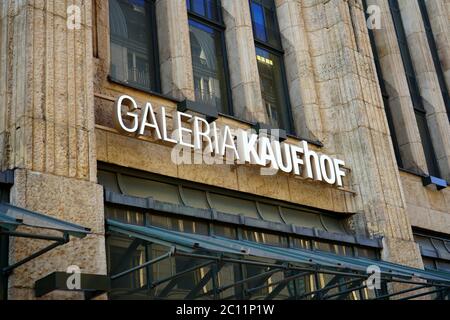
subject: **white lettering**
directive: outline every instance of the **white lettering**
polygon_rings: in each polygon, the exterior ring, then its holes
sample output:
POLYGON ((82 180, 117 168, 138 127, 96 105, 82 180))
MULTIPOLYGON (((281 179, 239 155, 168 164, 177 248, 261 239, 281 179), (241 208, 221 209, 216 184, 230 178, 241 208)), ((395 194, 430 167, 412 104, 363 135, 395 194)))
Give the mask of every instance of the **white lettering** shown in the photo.
POLYGON ((219 130, 216 123, 208 123, 204 118, 177 111, 173 111, 173 131, 169 133, 167 122, 168 117, 165 107, 161 107, 156 114, 151 103, 147 103, 141 113, 135 100, 129 96, 123 95, 116 100, 115 109, 114 123, 118 131, 128 134, 136 134, 143 136, 148 130, 155 138, 175 145, 171 155, 173 162, 177 164, 192 164, 192 155, 195 164, 219 164, 226 160, 225 164, 249 164, 262 166, 261 174, 274 175, 280 170, 285 173, 297 175, 301 175, 305 178, 324 182, 340 187, 344 185, 343 179, 346 175, 345 162, 310 150, 307 142, 303 141, 298 145, 283 143, 262 134, 258 135, 250 131, 238 129, 235 136, 232 130, 227 124, 219 130), (196 151, 192 154, 192 148, 196 151))
POLYGON ((147 127, 150 128, 155 137, 156 138, 160 140, 162 139, 161 133, 158 125, 154 111, 152 106, 151 103, 147 103, 145 107, 144 108, 144 112, 143 112, 141 125, 139 133, 140 135, 144 135, 145 131, 147 127), (150 122, 147 121, 150 120, 150 122))
POLYGON ((187 135, 192 138, 192 130, 184 127, 183 126, 182 121, 183 123, 183 118, 190 120, 192 119, 192 115, 180 112, 175 112, 173 117, 174 121, 174 130, 177 134, 178 142, 180 145, 192 148, 194 148, 194 145, 190 143, 185 142, 184 140, 184 136, 187 135))
POLYGON ((116 117, 114 117, 114 122, 116 129, 125 133, 132 134, 137 132, 139 127, 138 116, 135 112, 138 109, 136 101, 132 98, 128 96, 124 95, 119 98, 116 102, 115 108, 116 112, 116 117), (127 119, 131 121, 132 125, 131 127, 126 127, 124 119, 127 119), (126 106, 128 110, 124 114, 122 108, 124 106, 126 106))

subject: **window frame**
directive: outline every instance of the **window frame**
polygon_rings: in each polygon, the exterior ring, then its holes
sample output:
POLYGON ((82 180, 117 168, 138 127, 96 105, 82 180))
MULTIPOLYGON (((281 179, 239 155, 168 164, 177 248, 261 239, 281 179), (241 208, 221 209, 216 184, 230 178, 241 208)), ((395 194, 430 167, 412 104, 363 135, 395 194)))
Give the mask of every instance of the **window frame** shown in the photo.
MULTIPOLYGON (((145 4, 145 8, 151 19, 147 21, 150 31, 148 44, 150 69, 153 68, 154 72, 150 72, 150 87, 141 86, 137 84, 124 81, 113 76, 111 70, 112 65, 111 48, 110 49, 109 58, 110 56, 109 66, 108 81, 127 87, 152 94, 161 94, 162 91, 161 86, 161 79, 160 68, 159 51, 156 10, 156 0, 144 0, 145 4)), ((109 45, 111 46, 112 41, 111 32, 111 20, 109 26, 109 45)), ((111 8, 109 5, 108 14, 111 15, 111 8)))
MULTIPOLYGON (((223 21, 223 14, 222 10, 221 0, 217 0, 217 12, 218 16, 216 21, 203 16, 192 11, 190 9, 187 5, 187 0, 182 0, 186 2, 188 18, 188 29, 189 27, 189 20, 205 25, 213 29, 219 33, 220 37, 221 49, 223 58, 224 70, 224 77, 227 97, 227 101, 226 106, 225 115, 234 116, 233 98, 232 94, 231 85, 231 80, 229 68, 228 53, 225 36, 226 27, 223 21)), ((217 110, 219 114, 224 114, 222 110, 217 110)))
MULTIPOLYGON (((251 7, 253 0, 248 0, 250 8, 250 12, 252 25, 253 37, 255 45, 255 48, 259 48, 268 52, 278 57, 280 62, 280 68, 282 80, 283 93, 285 97, 286 103, 285 111, 287 112, 287 123, 285 124, 286 128, 282 128, 290 135, 296 135, 296 132, 294 124, 293 119, 292 107, 290 99, 289 85, 287 79, 287 75, 284 56, 285 52, 282 47, 281 34, 279 29, 279 25, 278 16, 276 10, 275 4, 273 1, 274 20, 274 24, 276 27, 276 38, 279 43, 279 47, 273 45, 268 42, 261 41, 255 37, 256 32, 255 27, 253 21, 253 16, 251 11, 251 7)), ((260 80, 259 71, 258 72, 259 81, 260 80)), ((262 89, 261 92, 262 95, 262 89)))

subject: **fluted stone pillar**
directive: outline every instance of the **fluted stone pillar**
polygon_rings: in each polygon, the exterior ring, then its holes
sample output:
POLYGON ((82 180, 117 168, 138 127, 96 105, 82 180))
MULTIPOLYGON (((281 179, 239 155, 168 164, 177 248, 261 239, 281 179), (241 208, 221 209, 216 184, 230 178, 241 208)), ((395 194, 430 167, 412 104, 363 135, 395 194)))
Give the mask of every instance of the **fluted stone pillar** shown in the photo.
POLYGON ((387 92, 389 97, 389 104, 391 109, 393 122, 404 168, 425 173, 427 169, 426 159, 424 153, 411 98, 407 80, 394 25, 390 11, 388 0, 367 0, 368 5, 375 5, 379 6, 381 14, 381 29, 373 31, 377 51, 387 92))
POLYGON ((226 40, 229 65, 234 114, 239 118, 255 122, 267 122, 267 116, 263 104, 254 42, 253 38, 252 23, 249 5, 247 1, 229 1, 222 1, 224 21, 226 27, 225 36, 226 40))
POLYGON ((181 99, 195 100, 191 50, 186 1, 160 0, 156 0, 156 16, 158 32, 160 68, 162 93, 181 99))
POLYGON ((437 48, 439 57, 444 74, 445 79, 448 91, 450 91, 450 29, 449 12, 447 11, 447 7, 450 7, 450 1, 446 0, 425 0, 426 7, 428 12, 429 18, 437 48))
MULTIPOLYGON (((0 73, 0 151, 2 157, 1 169, 15 169, 15 183, 10 195, 12 204, 40 212, 67 221, 76 223, 92 229, 92 234, 84 239, 76 239, 16 269, 9 280, 9 299, 23 298, 34 299, 34 282, 54 271, 66 271, 70 265, 78 265, 84 273, 106 274, 102 188, 96 184, 96 165, 94 119, 91 12, 91 1, 71 1, 81 12, 81 24, 74 29, 68 29, 67 1, 51 0, 43 1, 21 0, 6 0, 0 2, 0 48, 1 52, 0 73)), ((17 261, 48 245, 47 242, 26 239, 12 238, 10 244, 10 263, 17 261)), ((63 298, 67 295, 53 295, 54 298, 63 298)), ((82 297, 70 293, 70 297, 82 297)))
POLYGON ((399 4, 406 35, 411 54, 418 83, 424 106, 427 112, 427 120, 441 174, 446 180, 450 179, 450 126, 445 105, 443 99, 432 56, 429 47, 425 29, 423 23, 418 1, 399 0, 399 4))
MULTIPOLYGON (((383 236, 385 240, 382 255, 383 259, 412 266, 422 266, 419 250, 413 239, 399 175, 376 75, 375 67, 370 51, 369 39, 363 11, 360 1, 325 0, 304 2, 305 20, 311 40, 311 49, 321 104, 321 109, 326 136, 326 141, 334 141, 334 152, 344 159, 351 170, 350 187, 358 193, 352 200, 351 210, 358 213, 353 219, 353 228, 357 234, 365 231, 371 235, 383 236)), ((326 149, 328 153, 328 143, 326 149)))
POLYGON ((309 45, 309 40, 305 29, 305 25, 302 8, 302 1, 298 0, 276 0, 277 12, 283 48, 285 51, 284 61, 285 60, 287 80, 290 94, 290 98, 294 123, 297 134, 303 137, 313 139, 322 140, 322 126, 319 108, 319 104, 315 84, 314 72, 311 59, 309 45))

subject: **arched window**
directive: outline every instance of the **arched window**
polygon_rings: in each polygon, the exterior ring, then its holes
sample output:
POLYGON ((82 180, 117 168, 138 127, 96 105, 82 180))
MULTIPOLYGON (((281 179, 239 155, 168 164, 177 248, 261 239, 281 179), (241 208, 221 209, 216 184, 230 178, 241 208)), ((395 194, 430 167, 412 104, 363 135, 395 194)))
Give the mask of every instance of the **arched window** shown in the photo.
POLYGON ((155 20, 154 11, 154 3, 150 0, 109 0, 110 23, 111 67, 110 75, 112 79, 140 89, 159 91, 157 78, 158 79, 156 34, 154 24, 155 20))

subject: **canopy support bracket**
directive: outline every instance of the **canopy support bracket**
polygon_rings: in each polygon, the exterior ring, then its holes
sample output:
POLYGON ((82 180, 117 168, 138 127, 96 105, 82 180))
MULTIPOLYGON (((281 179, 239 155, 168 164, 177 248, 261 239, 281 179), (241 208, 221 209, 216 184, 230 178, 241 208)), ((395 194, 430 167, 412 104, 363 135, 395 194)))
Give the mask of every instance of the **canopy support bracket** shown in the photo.
POLYGON ((65 232, 62 238, 46 236, 42 236, 22 233, 12 232, 2 232, 1 234, 7 235, 15 237, 27 238, 31 238, 40 240, 55 241, 55 242, 42 249, 19 261, 9 266, 5 267, 1 270, 3 275, 8 276, 17 268, 27 263, 28 262, 37 258, 52 250, 69 242, 69 235, 65 232))

